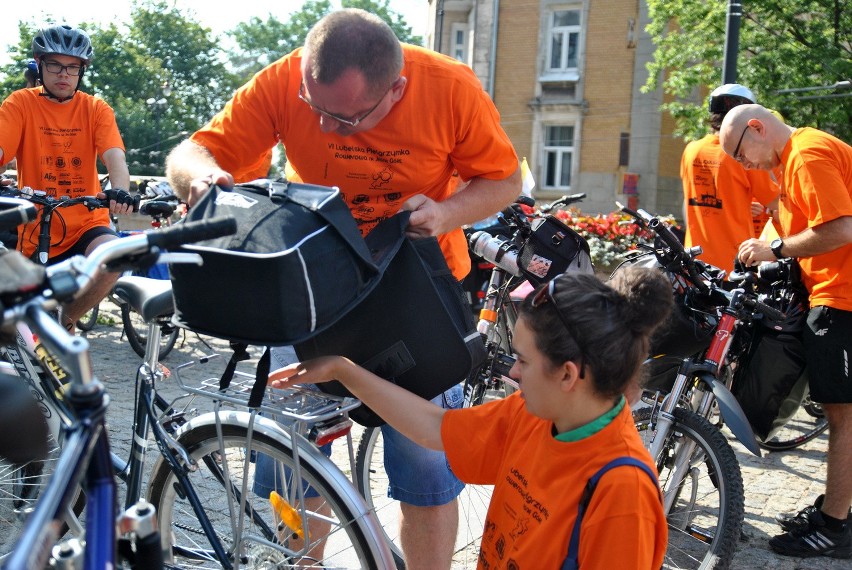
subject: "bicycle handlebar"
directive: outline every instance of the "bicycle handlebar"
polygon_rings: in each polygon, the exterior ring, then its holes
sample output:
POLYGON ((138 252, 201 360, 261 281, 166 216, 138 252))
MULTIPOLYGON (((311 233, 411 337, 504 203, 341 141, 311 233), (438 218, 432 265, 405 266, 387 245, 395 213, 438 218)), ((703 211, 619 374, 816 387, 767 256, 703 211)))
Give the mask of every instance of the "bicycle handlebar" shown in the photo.
MULTIPOLYGON (((733 294, 716 287, 707 279, 700 274, 694 260, 702 252, 700 247, 691 248, 687 250, 665 222, 643 210, 634 210, 617 203, 621 210, 634 218, 638 224, 654 232, 670 251, 672 255, 686 272, 691 282, 699 292, 706 294, 712 292, 720 293, 730 304, 733 298, 733 294)), ((782 320, 787 317, 784 313, 758 300, 757 295, 746 293, 741 289, 743 293, 740 297, 743 306, 753 312, 759 312, 773 320, 782 320)))
POLYGON ((586 193, 577 193, 570 195, 564 195, 559 199, 548 205, 544 205, 539 208, 542 213, 548 213, 552 211, 581 201, 586 198, 586 193))
POLYGON ((700 292, 707 293, 712 289, 711 283, 699 271, 694 260, 701 252, 700 247, 687 250, 665 222, 641 209, 634 210, 616 202, 617 206, 625 213, 633 217, 637 224, 654 232, 661 240, 671 253, 671 257, 685 270, 689 279, 700 292))
POLYGON ((35 206, 29 201, 21 198, 5 197, 0 197, 0 208, 3 208, 0 212, 0 231, 14 230, 18 225, 33 221, 37 218, 38 212, 35 206))
POLYGON ((106 197, 102 199, 92 196, 83 196, 72 198, 65 196, 58 197, 49 196, 43 191, 36 190, 26 187, 21 189, 12 186, 3 188, 3 195, 23 199, 51 210, 78 205, 83 205, 90 210, 101 208, 109 208, 111 200, 131 205, 134 212, 138 212, 141 196, 137 195, 132 197, 127 192, 123 192, 130 201, 122 200, 122 196, 117 190, 109 190, 103 191, 106 197))
POLYGON ((780 321, 786 319, 786 314, 752 297, 745 297, 743 303, 747 308, 753 311, 762 313, 771 320, 780 321))

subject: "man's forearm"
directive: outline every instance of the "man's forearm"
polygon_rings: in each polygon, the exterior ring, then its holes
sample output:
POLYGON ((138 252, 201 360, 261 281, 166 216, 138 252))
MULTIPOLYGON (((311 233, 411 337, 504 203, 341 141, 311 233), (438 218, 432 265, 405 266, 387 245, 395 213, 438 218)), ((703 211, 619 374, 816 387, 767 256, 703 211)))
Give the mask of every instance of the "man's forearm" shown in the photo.
POLYGON ((852 242, 852 216, 845 216, 807 229, 797 234, 784 239, 784 245, 782 249, 782 254, 789 257, 804 258, 831 252, 852 242))
POLYGON ((109 176, 111 188, 129 190, 130 176, 124 152, 117 148, 112 148, 103 153, 103 159, 109 176))
POLYGON ((493 180, 481 178, 475 178, 464 188, 443 203, 452 208, 452 227, 458 227, 478 221, 499 212, 514 201, 522 192, 522 183, 520 169, 504 180, 493 180))

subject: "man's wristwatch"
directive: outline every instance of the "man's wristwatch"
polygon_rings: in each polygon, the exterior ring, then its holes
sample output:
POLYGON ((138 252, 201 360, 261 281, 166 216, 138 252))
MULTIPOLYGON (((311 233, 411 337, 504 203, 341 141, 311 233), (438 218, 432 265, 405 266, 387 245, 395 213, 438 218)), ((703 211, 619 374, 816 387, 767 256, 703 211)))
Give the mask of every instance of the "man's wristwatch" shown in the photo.
POLYGON ((775 238, 770 244, 770 248, 773 253, 778 260, 782 259, 785 257, 782 253, 782 249, 784 245, 783 239, 779 238, 775 238))

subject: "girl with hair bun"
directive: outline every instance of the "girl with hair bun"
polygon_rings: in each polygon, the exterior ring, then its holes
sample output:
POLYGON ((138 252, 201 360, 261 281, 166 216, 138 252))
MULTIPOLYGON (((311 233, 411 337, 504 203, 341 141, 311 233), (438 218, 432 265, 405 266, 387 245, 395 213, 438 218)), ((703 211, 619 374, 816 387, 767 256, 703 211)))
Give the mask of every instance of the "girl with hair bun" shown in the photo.
MULTIPOLYGON (((325 357, 284 367, 270 374, 270 385, 279 388, 294 384, 339 380, 355 395, 406 436, 425 447, 444 451, 456 476, 463 482, 494 485, 480 550, 479 568, 559 568, 565 558, 581 499, 589 479, 614 458, 634 457, 656 474, 653 462, 639 437, 623 392, 635 381, 648 352, 650 335, 668 314, 672 304, 670 284, 660 272, 652 269, 628 268, 606 283, 590 275, 563 274, 530 294, 522 304, 513 339, 517 359, 509 374, 519 383, 520 390, 509 397, 472 408, 445 410, 376 376, 341 356, 325 357)), ((610 470, 600 478, 582 519, 577 560, 581 569, 660 569, 667 545, 667 526, 656 481, 639 468, 628 466, 610 470)))

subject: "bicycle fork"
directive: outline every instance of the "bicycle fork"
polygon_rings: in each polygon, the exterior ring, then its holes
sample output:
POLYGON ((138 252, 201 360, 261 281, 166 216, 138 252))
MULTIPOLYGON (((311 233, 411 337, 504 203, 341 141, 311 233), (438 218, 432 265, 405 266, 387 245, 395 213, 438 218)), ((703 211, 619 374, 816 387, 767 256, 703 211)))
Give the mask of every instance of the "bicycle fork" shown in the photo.
MULTIPOLYGON (((676 420, 674 413, 681 395, 685 393, 687 382, 687 377, 682 368, 678 372, 672 391, 667 395, 657 415, 657 419, 649 451, 655 462, 659 465, 665 451, 665 447, 670 440, 670 434, 675 428, 676 420)), ((691 440, 685 439, 674 446, 673 453, 674 463, 671 467, 669 476, 666 480, 662 489, 663 495, 664 513, 668 516, 677 497, 683 481, 689 473, 690 461, 695 445, 691 440)))

